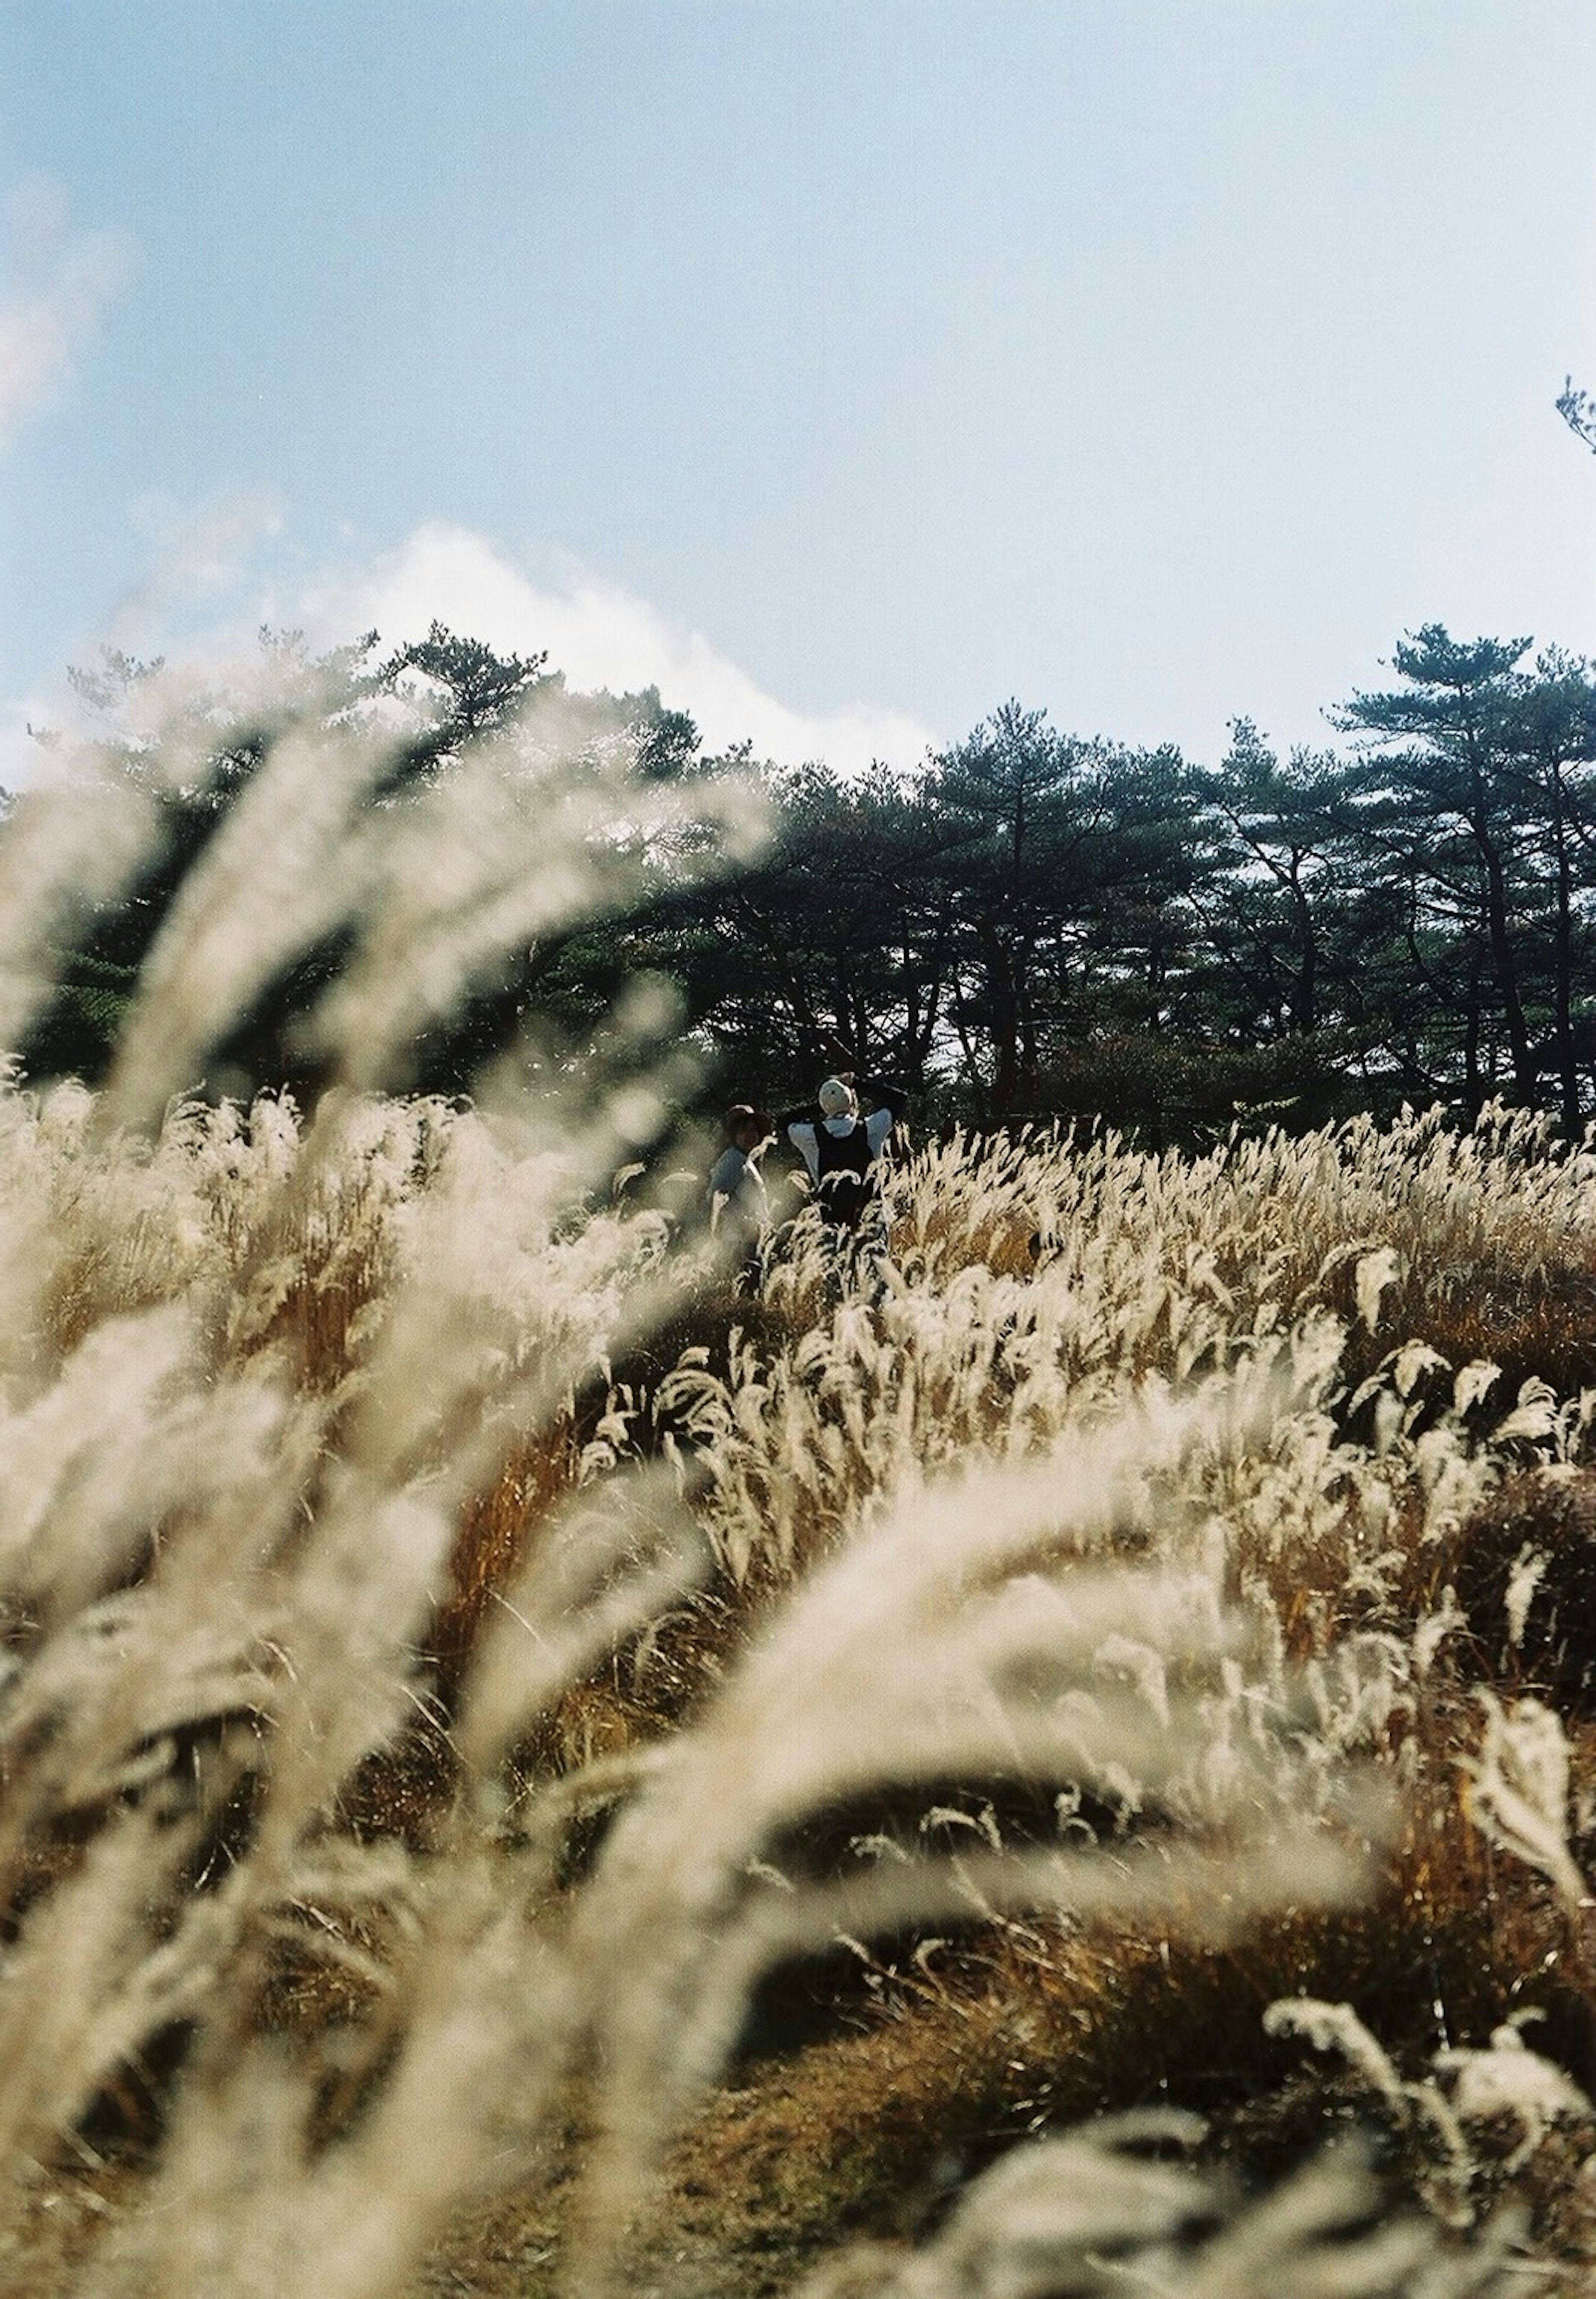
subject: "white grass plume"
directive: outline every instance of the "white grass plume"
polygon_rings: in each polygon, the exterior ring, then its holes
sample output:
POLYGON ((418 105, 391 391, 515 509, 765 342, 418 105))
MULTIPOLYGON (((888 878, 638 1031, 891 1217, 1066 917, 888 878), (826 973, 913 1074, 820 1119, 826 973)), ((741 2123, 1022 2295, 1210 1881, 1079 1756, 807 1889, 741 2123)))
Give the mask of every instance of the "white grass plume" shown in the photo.
POLYGON ((1592 1906, 1591 1893, 1568 1847, 1570 1772, 1568 1743, 1556 1713, 1534 1698, 1522 1698, 1506 1707, 1487 1687, 1480 1689, 1486 1723, 1478 1755, 1460 1760, 1468 1782, 1465 1808, 1475 1825, 1493 1842, 1542 1873, 1551 1884, 1566 1908, 1581 1916, 1592 1906))
MULTIPOLYGON (((1168 2157, 1202 2137, 1199 2120, 1164 2110, 1114 2116, 1009 2152, 970 2186, 943 2229, 917 2254, 860 2245, 802 2282, 794 2299, 1090 2299, 1139 2294, 1139 2299, 1501 2299, 1527 2287, 1510 2217, 1465 2248, 1450 2248, 1432 2221, 1391 2201, 1355 2144, 1332 2149, 1250 2204, 1218 2178, 1168 2157)), ((1544 2282, 1530 2270, 1529 2289, 1544 2282)))
MULTIPOLYGON (((448 1753, 461 1777, 420 1844, 362 1838, 344 1809, 362 1771, 420 1718, 442 1735, 427 1660, 464 1506, 510 1457, 569 1423, 569 1396, 672 1298, 661 1224, 583 1200, 661 1119, 684 1072, 646 1048, 670 1022, 646 986, 615 1019, 613 1065, 531 1110, 511 1059, 490 1109, 362 1096, 511 944, 604 913, 677 842, 686 867, 719 867, 744 834, 739 797, 642 790, 621 757, 554 765, 559 721, 536 719, 407 810, 359 814, 387 737, 280 743, 153 950, 112 1095, 0 1093, 0 1879, 12 1909, 0 2118, 16 2174, 51 2162, 108 2078, 177 2021, 192 2034, 145 2200, 86 2273, 94 2291, 376 2298, 393 2288, 462 2196, 536 2168, 582 2045, 601 2041, 609 2148, 591 2197, 609 2253, 658 2147, 722 2065, 761 1969, 836 1936, 1022 1908, 1231 1938, 1258 1913, 1352 1895, 1381 1813, 1351 1791, 1421 1712, 1459 1613, 1419 1569, 1489 1488, 1499 1462, 1577 1451, 1581 1408, 1530 1386, 1476 1439, 1490 1367, 1449 1367, 1406 1320, 1474 1285, 1580 1282, 1595 1264, 1589 1150, 1553 1159, 1534 1120, 1497 1111, 1461 1136, 1428 1117, 1228 1146, 1201 1161, 1136 1157, 1109 1140, 932 1148, 894 1180, 894 1268, 827 1307, 816 1225, 802 1221, 765 1303, 791 1343, 736 1342, 726 1380, 690 1364, 656 1400, 677 1455, 650 1479, 621 1473, 622 1408, 495 1598, 463 1672, 448 1753), (511 1783, 515 1744, 681 1600, 709 1556, 731 1612, 757 1590, 769 1609, 690 1728, 569 1775, 511 1783), (304 1125, 287 1103, 170 1108, 145 1140, 108 1121, 147 1120, 285 957, 353 902, 365 939, 318 1025, 346 1082, 304 1125), (963 1850, 805 1866, 806 1826, 855 1798, 997 1780, 1088 1793, 1122 1819, 1118 1836, 963 1850), (267 2033, 273 1961, 290 1948, 359 1982, 359 2006, 337 2032, 267 2033), (573 1809, 630 1795, 591 1882, 561 1880, 562 1830, 573 1809), (1368 1443, 1345 1430, 1340 1356, 1359 1303, 1373 1331, 1368 1443), (315 818, 249 883, 251 817, 298 793, 315 818)), ((1338 2158, 1246 2211, 1186 2169, 1138 2162, 1126 2130, 1059 2142, 975 2190, 895 2289, 1090 2289, 1110 2220, 1126 2245, 1113 2287, 1213 2294, 1486 2290, 1501 2262, 1487 2241, 1467 2272, 1411 2220, 1376 2218, 1362 2169, 1338 2158)), ((38 1010, 60 934, 147 854, 159 787, 206 773, 209 706, 152 686, 112 813, 77 789, 28 811, 0 851, 6 1026, 38 1010)), ((1574 1899, 1567 1742, 1525 1704, 1490 1711, 1470 1789, 1475 1819, 1574 1899)), ((1440 2069, 1460 2122, 1510 2096, 1530 2137, 1575 2111, 1500 2039, 1440 2069)))
POLYGON ((316 725, 290 726, 273 743, 264 764, 229 806, 214 836, 184 877, 144 961, 137 998, 121 1042, 104 1097, 104 1122, 149 1125, 170 1100, 202 1075, 208 1053, 242 1017, 261 984, 345 920, 368 892, 364 812, 399 743, 395 731, 378 725, 316 725))
POLYGON ((603 1985, 594 2008, 611 2140, 593 2205, 610 2236, 636 2204, 652 2155, 731 2048, 757 1971, 784 1955, 915 1921, 1040 1905, 1222 1936, 1260 1908, 1334 1901, 1359 1889, 1360 1865, 1321 1823, 1334 1785, 1304 1807, 1284 1786, 1283 1733, 1237 1734, 1223 1664, 1234 1633, 1201 1578, 1113 1561, 1108 1544, 1153 1506, 1160 1475, 1194 1438, 1191 1411, 1139 1415, 1060 1450, 1044 1465, 914 1496, 814 1576, 618 1822, 579 1924, 585 1962, 603 1985), (871 1789, 991 1777, 1069 1784, 1160 1810, 1173 1831, 1112 1852, 965 1853, 947 1863, 890 1864, 838 1883, 769 1880, 770 1847, 786 1832, 871 1789))
POLYGON ((492 977, 508 952, 619 909, 640 892, 667 849, 679 874, 702 876, 753 855, 763 830, 752 790, 725 776, 677 785, 653 783, 635 772, 635 748, 575 760, 561 739, 563 699, 533 694, 520 717, 510 758, 505 739, 469 750, 451 776, 403 809, 367 822, 372 893, 353 959, 310 1019, 309 1042, 335 1059, 341 1080, 358 1091, 402 1082, 408 1050, 424 1027, 453 1011, 468 992, 492 977))

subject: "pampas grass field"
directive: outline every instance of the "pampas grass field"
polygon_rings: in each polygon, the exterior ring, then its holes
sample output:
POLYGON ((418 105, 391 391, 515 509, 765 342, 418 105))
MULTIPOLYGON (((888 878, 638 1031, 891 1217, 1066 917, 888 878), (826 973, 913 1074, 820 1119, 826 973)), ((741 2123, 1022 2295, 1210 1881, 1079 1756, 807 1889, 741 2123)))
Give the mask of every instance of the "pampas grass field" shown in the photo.
MULTIPOLYGON (((840 1283, 809 1212, 748 1298, 712 1249, 610 1187, 690 1089, 663 992, 640 984, 616 1017, 603 1070, 505 1063, 470 1107, 405 1095, 402 1049, 514 939, 623 901, 638 851, 680 827, 678 798, 628 781, 624 759, 563 780, 557 726, 396 820, 362 800, 380 776, 380 734, 281 741, 163 928, 105 1087, 11 1080, 0 1100, 2 2288, 33 2295, 578 2293, 1369 2295, 1576 2291, 1596 2263, 1596 1152, 1501 1108, 1464 1131, 1437 1113, 1151 1156, 1107 1133, 927 1140, 894 1168, 889 1259, 840 1283), (191 1082, 256 984, 338 911, 362 920, 352 959, 313 1021, 332 1078, 315 1107, 198 1099, 191 1082)), ((146 834, 137 789, 96 782, 91 760, 19 805, 0 861, 0 1017, 15 1042, 75 911, 131 874, 146 834)), ((734 867, 758 830, 735 791, 712 792, 694 867, 734 867)))

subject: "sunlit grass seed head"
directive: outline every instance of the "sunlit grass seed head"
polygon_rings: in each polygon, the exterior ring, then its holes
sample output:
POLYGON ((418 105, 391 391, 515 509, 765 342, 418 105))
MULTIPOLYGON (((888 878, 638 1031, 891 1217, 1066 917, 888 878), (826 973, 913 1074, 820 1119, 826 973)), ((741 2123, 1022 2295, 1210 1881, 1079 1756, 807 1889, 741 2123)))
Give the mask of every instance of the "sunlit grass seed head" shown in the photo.
MULTIPOLYGON (((92 2290, 392 2292, 458 2203, 558 2147, 581 2067, 596 2129, 572 2287, 622 2278, 622 2235, 666 2144, 723 2071, 763 1972, 835 1942, 1033 1920, 1064 1937, 1230 1947, 1267 1921, 1326 1924, 1392 1883, 1437 1810, 1572 1923, 1584 1921, 1575 1736, 1534 1684, 1471 1684, 1471 1667, 1531 1668, 1548 1590, 1567 1586, 1544 1524, 1500 1560, 1500 1658, 1486 1654, 1469 1542, 1526 1480, 1583 1476, 1592 1404, 1482 1347, 1480 1299, 1513 1297, 1519 1344, 1567 1343, 1596 1264, 1590 1151, 1554 1158, 1525 1114, 1489 1110, 1472 1133, 1426 1116, 1234 1141, 1199 1159, 1139 1152, 1101 1132, 928 1142, 890 1176, 888 1251, 844 1270, 811 1211, 739 1312, 724 1258, 611 1190, 700 1079, 657 978, 624 992, 590 1053, 524 1038, 466 1106, 400 1096, 412 1042, 529 938, 611 915, 673 841, 690 872, 733 868, 758 834, 758 805, 736 780, 677 792, 645 782, 625 750, 576 756, 552 701, 400 809, 376 802, 403 727, 312 725, 315 697, 261 690, 270 755, 198 863, 152 948, 107 1088, 0 1091, 0 1866, 6 1893, 5 2212, 80 2138, 89 2107, 161 2040, 174 2061, 137 2212, 86 2271, 92 2290), (262 983, 335 925, 352 953, 310 1024, 331 1086, 313 1105, 208 1103, 191 1089, 262 983), (303 1971, 339 1975, 339 2020, 280 2013, 303 1971), (1039 1802, 1047 1824, 1011 1839, 997 1817, 1005 1785, 1039 1802), (661 1367, 646 1347, 696 1315, 710 1335, 661 1367), (408 1764, 422 1785, 402 1825, 380 1796, 408 1764), (644 1692, 675 1652, 684 1689, 669 1714, 644 1692), (573 1855, 580 1816, 613 1821, 602 1847, 573 1855), (898 1826, 827 1832, 875 1801, 898 1826)), ((975 2187, 916 2260, 878 2265, 887 2290, 1065 2288, 1108 2239, 1187 2292, 1278 2291, 1451 2288, 1429 2220, 1372 2221, 1367 2170, 1342 2156, 1243 2206, 1186 2162, 1149 2163, 1124 2124, 1059 2140, 975 2187)), ((46 995, 71 923, 141 867, 163 782, 205 772, 208 704, 170 679, 142 691, 121 783, 81 762, 0 834, 0 1020, 12 1042, 46 995)), ((1583 2111, 1488 2029, 1425 2075, 1470 2134, 1494 2099, 1566 2131, 1583 2111)), ((1308 1993, 1276 2021, 1417 2113, 1401 2049, 1308 1993)), ((1473 1871, 1434 1858, 1425 1888, 1461 1892, 1473 1871)))

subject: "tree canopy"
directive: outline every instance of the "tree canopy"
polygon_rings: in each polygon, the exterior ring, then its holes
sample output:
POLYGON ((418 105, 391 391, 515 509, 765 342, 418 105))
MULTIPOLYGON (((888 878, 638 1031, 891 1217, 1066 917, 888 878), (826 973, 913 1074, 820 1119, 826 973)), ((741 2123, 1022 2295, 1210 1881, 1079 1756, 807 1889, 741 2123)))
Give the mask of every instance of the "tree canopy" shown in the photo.
MULTIPOLYGON (((161 829, 134 884, 89 911, 60 958, 58 989, 21 1051, 29 1075, 104 1075, 133 984, 212 840, 285 743, 306 751, 306 805, 316 807, 318 744, 330 759, 353 729, 383 729, 381 759, 347 801, 403 826, 440 784, 470 773, 525 826, 625 763, 633 785, 705 797, 732 779, 759 789, 769 835, 744 867, 715 876, 699 867, 716 833, 692 802, 644 831, 595 811, 593 837, 633 843, 625 886, 604 925, 547 926, 500 951, 423 1030, 410 1082, 459 1093, 518 1035, 585 1042, 637 975, 668 982, 718 1091, 778 1100, 827 1066, 839 1040, 865 1068, 902 1076, 930 1110, 982 1124, 1098 1115, 1157 1141, 1194 1138, 1254 1114, 1301 1122, 1440 1098, 1471 1112, 1493 1096, 1554 1109, 1573 1131, 1596 1109, 1596 996, 1590 988, 1596 901, 1596 675, 1584 660, 1516 638, 1459 641, 1427 624, 1395 646, 1388 685, 1354 694, 1328 715, 1348 748, 1280 755, 1245 718, 1218 766, 1066 733, 1015 700, 910 774, 762 767, 744 751, 707 758, 693 722, 656 693, 572 694, 544 655, 504 655, 435 624, 425 638, 385 652, 373 634, 318 657, 294 635, 263 634, 261 678, 237 692, 195 692, 153 743, 136 707, 162 670, 110 652, 73 681, 99 726, 103 762, 154 805, 161 829)), ((362 926, 353 894, 281 942, 281 961, 207 1064, 211 1090, 320 1082, 303 1018, 348 964, 362 926)))

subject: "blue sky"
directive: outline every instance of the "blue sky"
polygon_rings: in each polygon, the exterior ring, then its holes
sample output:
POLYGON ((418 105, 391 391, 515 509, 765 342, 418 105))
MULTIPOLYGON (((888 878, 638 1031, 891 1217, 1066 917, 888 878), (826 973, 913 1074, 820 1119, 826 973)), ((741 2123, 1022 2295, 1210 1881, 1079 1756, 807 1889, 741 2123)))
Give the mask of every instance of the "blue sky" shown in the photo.
POLYGON ((0 710, 13 726, 104 636, 145 650, 270 617, 333 637, 375 620, 396 641, 436 615, 504 645, 548 646, 578 684, 658 682, 719 741, 749 732, 761 750, 911 759, 1014 695, 1069 728, 1221 755, 1230 717, 1250 714, 1283 743, 1330 739, 1320 709, 1373 683, 1400 633, 1426 620, 1596 650, 1596 470, 1551 410, 1567 371, 1596 388, 1596 6, 1589 0, 0 0, 0 198, 7 202, 0 310, 0 710))

